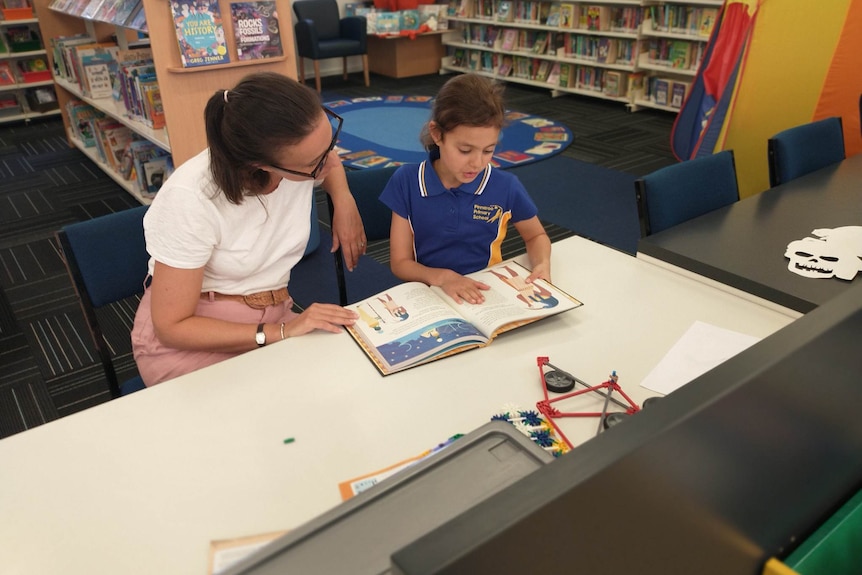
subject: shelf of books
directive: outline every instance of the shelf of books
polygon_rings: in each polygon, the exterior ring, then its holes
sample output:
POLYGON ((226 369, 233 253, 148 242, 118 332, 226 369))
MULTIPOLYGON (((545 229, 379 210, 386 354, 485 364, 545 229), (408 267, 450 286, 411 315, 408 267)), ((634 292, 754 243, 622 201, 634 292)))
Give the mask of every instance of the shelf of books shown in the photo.
POLYGON ((660 73, 673 74, 681 88, 687 88, 695 74, 709 36, 704 30, 711 30, 720 0, 700 0, 703 6, 668 5, 661 3, 646 5, 640 0, 607 0, 601 4, 534 0, 454 0, 450 7, 449 21, 458 27, 460 34, 443 39, 448 51, 440 67, 447 71, 475 72, 503 81, 519 83, 550 89, 554 95, 570 93, 590 96, 625 103, 633 109, 647 107, 678 111, 681 104, 678 97, 680 88, 670 84, 666 99, 656 101, 654 88, 660 73))
POLYGON ((20 8, 14 11, 6 9, 2 13, 9 16, 26 16, 15 19, 0 19, 0 123, 18 121, 59 114, 60 112, 48 65, 47 54, 39 34, 38 21, 29 8, 20 8))
POLYGON ((644 7, 644 17, 641 28, 641 46, 639 53, 638 68, 646 72, 639 92, 633 94, 632 103, 637 106, 654 108, 677 112, 687 97, 706 50, 722 1, 718 0, 694 0, 686 3, 662 3, 644 7))
POLYGON ((244 75, 263 68, 296 78, 292 31, 287 26, 279 27, 277 12, 290 13, 288 0, 231 1, 227 0, 172 0, 169 6, 160 0, 33 0, 38 11, 47 15, 38 24, 50 48, 46 53, 70 143, 79 148, 142 203, 148 203, 174 167, 206 148, 203 109, 212 94, 236 84, 244 75), (172 69, 201 71, 195 74, 172 74, 172 69), (184 135, 172 142, 168 134, 184 135), (222 13, 232 25, 222 24, 222 13))

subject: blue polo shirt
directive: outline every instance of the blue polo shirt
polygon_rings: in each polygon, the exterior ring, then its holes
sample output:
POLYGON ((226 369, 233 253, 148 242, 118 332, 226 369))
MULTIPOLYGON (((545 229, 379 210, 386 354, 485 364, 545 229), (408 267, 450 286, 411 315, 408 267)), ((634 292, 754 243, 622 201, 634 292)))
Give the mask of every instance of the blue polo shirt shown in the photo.
POLYGON ((439 156, 433 155, 421 163, 402 166, 393 174, 379 199, 395 213, 409 221, 413 232, 416 261, 429 267, 450 269, 464 275, 501 262, 501 246, 506 234, 508 223, 526 220, 537 215, 537 208, 516 176, 508 172, 493 169, 490 164, 471 182, 452 189, 445 188, 431 164, 439 156))

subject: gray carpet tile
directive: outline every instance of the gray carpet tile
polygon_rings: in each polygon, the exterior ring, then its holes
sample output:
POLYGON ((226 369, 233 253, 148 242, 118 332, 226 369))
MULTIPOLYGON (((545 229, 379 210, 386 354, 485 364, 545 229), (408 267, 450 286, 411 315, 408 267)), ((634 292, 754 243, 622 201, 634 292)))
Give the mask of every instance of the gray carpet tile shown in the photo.
POLYGON ((35 375, 24 375, 12 383, 0 385, 0 430, 0 437, 5 437, 38 426, 55 419, 59 416, 43 382, 35 375))
MULTIPOLYGON (((109 400, 106 380, 55 244, 54 233, 63 225, 134 207, 139 204, 77 149, 68 146, 63 125, 59 118, 0 125, 0 438, 109 400)), ((632 113, 622 104, 575 95, 553 96, 549 90, 507 83, 505 97, 508 109, 544 116, 567 125, 576 138, 563 155, 639 176, 675 162, 669 144, 674 115, 651 109, 632 113)), ((363 85, 362 74, 351 74, 346 82, 340 75, 323 78, 323 100, 392 94, 434 95, 450 76, 437 74, 399 80, 372 74, 370 88, 363 85)), ((116 357, 114 364, 121 382, 137 374, 128 337, 136 302, 125 302, 100 311, 106 338, 116 357)), ((506 258, 523 252, 523 243, 516 232, 511 230, 503 247, 506 258)), ((369 254, 382 263, 388 263, 388 241, 369 245, 369 254)), ((552 240, 572 235, 571 231, 543 221, 552 240)), ((325 203, 320 204, 322 221, 325 217, 325 203)))

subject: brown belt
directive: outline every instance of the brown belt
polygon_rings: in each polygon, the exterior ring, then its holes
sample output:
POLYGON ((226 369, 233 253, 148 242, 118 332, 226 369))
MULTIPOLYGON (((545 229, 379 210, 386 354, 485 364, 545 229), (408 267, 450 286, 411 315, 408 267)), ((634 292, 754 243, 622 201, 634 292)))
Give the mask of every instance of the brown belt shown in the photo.
POLYGON ((279 304, 290 299, 287 288, 282 288, 277 290, 269 290, 246 295, 229 294, 225 294, 217 292, 205 292, 201 293, 201 299, 207 299, 211 301, 236 301, 244 304, 253 309, 261 310, 273 305, 279 304))

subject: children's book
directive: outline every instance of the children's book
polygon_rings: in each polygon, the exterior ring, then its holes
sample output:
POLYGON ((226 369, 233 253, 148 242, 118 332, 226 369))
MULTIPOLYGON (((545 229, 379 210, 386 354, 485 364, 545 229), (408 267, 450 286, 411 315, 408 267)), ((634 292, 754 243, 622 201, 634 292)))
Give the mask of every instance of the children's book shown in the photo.
POLYGON ((255 0, 257 1, 233 2, 230 7, 238 60, 251 60, 265 58, 278 57, 283 55, 276 5, 274 0, 255 0))
POLYGON ((466 276, 488 284, 492 289, 482 292, 486 300, 481 304, 457 303, 440 288, 417 282, 403 283, 347 307, 357 312, 360 318, 348 331, 384 376, 471 349, 488 345, 499 334, 562 312, 579 307, 582 303, 551 284, 541 280, 526 284, 529 271, 512 260, 466 276))
POLYGON ((227 49, 219 4, 217 0, 172 0, 170 4, 183 67, 195 67, 228 63, 230 59, 227 49))

